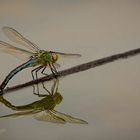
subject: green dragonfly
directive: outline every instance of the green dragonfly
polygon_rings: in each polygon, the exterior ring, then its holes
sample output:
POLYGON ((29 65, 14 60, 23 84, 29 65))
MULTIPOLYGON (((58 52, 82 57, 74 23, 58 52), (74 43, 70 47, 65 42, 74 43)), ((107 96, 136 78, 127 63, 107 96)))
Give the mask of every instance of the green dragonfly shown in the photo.
POLYGON ((54 109, 57 104, 60 104, 63 98, 61 94, 58 91, 58 82, 54 82, 54 83, 51 89, 51 93, 48 89, 48 95, 42 94, 40 94, 40 97, 45 97, 41 99, 32 103, 25 105, 21 106, 17 106, 13 105, 8 101, 1 95, 0 96, 0 102, 4 104, 6 106, 12 109, 13 110, 18 111, 20 111, 12 114, 1 116, 0 117, 0 118, 9 117, 15 117, 25 115, 34 115, 34 118, 41 121, 46 121, 56 123, 61 123, 63 124, 67 122, 72 123, 87 124, 87 122, 78 118, 73 117, 69 115, 59 112, 55 110, 54 109))
MULTIPOLYGON (((82 56, 79 54, 73 54, 57 52, 42 50, 35 44, 30 41, 23 36, 17 31, 14 29, 10 27, 3 27, 3 30, 6 36, 12 41, 19 44, 24 46, 31 50, 30 51, 15 47, 5 42, 1 41, 0 42, 0 51, 13 55, 27 61, 11 71, 6 77, 0 86, 1 94, 3 93, 3 90, 6 86, 11 78, 20 71, 26 68, 31 67, 35 67, 36 65, 36 68, 31 71, 32 76, 33 80, 37 79, 38 77, 38 73, 40 70, 42 74, 46 75, 48 75, 44 72, 48 65, 53 75, 57 78, 57 74, 56 66, 60 67, 58 66, 60 65, 56 63, 60 56, 61 57, 74 57, 74 58, 82 56)), ((37 88, 39 93, 38 85, 37 87, 37 88)), ((35 86, 34 88, 34 94, 35 92, 35 86)))

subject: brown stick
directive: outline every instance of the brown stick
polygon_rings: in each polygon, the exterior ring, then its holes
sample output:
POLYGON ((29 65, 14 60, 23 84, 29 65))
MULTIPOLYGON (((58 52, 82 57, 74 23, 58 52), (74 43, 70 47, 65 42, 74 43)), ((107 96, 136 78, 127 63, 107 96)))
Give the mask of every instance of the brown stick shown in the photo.
MULTIPOLYGON (((81 64, 68 69, 63 70, 58 72, 58 77, 62 77, 72 74, 79 72, 81 72, 89 69, 92 68, 106 64, 120 59, 126 59, 126 58, 134 56, 140 54, 140 48, 137 48, 137 49, 126 51, 128 52, 121 53, 106 57, 96 60, 88 62, 88 63, 81 64)), ((49 81, 55 78, 53 76, 51 73, 51 75, 40 78, 38 80, 32 81, 34 80, 21 84, 8 88, 3 91, 6 92, 4 93, 9 92, 23 88, 30 86, 34 84, 46 81, 49 81)))

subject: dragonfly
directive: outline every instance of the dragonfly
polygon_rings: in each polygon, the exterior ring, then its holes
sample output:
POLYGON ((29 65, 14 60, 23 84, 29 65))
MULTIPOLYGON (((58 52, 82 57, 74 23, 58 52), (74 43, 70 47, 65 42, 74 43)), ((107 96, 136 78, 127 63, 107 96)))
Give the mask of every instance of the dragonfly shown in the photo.
POLYGON ((62 95, 58 92, 58 83, 54 82, 53 86, 52 87, 50 92, 48 89, 48 93, 50 94, 40 94, 40 97, 44 97, 43 98, 32 103, 26 105, 18 106, 13 105, 2 96, 4 95, 0 95, 0 102, 4 104, 6 106, 12 109, 12 110, 19 111, 17 112, 12 114, 1 116, 0 117, 0 118, 9 117, 16 117, 26 115, 33 115, 35 119, 42 121, 45 121, 55 123, 65 124, 66 122, 70 123, 87 124, 87 122, 81 119, 77 118, 71 116, 55 110, 54 109, 56 105, 61 103, 63 99, 62 95))
MULTIPOLYGON (((24 46, 30 50, 26 50, 19 48, 18 48, 10 44, 3 41, 0 41, 0 51, 3 52, 13 55, 23 60, 26 60, 26 62, 20 65, 11 71, 6 77, 3 81, 0 87, 1 93, 2 95, 4 89, 8 83, 13 77, 15 75, 22 70, 29 67, 35 67, 31 72, 31 73, 33 80, 38 79, 38 73, 40 70, 43 75, 47 75, 48 74, 44 72, 47 67, 47 65, 50 69, 55 78, 57 78, 58 73, 57 72, 56 67, 59 67, 59 64, 57 64, 58 59, 62 57, 63 58, 67 57, 74 58, 80 57, 82 55, 78 54, 64 53, 51 51, 43 50, 42 50, 35 44, 30 41, 22 35, 17 31, 11 27, 8 27, 6 26, 2 28, 5 34, 9 39, 10 40, 14 42, 24 46)), ((33 93, 35 93, 35 88, 33 85, 33 93)), ((39 94, 39 88, 37 85, 37 91, 39 94)))

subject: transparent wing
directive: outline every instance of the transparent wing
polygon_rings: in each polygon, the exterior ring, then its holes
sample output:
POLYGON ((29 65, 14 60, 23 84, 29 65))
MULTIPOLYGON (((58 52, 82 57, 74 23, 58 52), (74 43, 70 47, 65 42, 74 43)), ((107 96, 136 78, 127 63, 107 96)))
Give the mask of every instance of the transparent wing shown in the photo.
POLYGON ((26 115, 30 115, 34 113, 34 111, 32 110, 28 110, 30 111, 24 111, 15 113, 2 116, 0 116, 0 118, 9 117, 16 117, 26 115))
POLYGON ((14 29, 10 27, 5 26, 5 27, 2 28, 5 34, 10 40, 14 42, 22 45, 30 49, 34 52, 39 52, 40 50, 37 45, 33 43, 24 37, 18 32, 14 29))
POLYGON ((5 42, 1 41, 0 42, 0 51, 13 55, 16 57, 17 57, 23 60, 29 59, 30 57, 34 55, 34 53, 27 51, 26 50, 15 47, 5 42))
POLYGON ((49 111, 45 110, 46 111, 42 111, 36 114, 34 114, 34 118, 41 121, 45 121, 54 123, 58 123, 65 124, 66 123, 65 120, 55 115, 49 111))
POLYGON ((76 54, 66 53, 56 52, 52 52, 55 53, 59 56, 65 58, 77 58, 81 57, 81 54, 76 54))
POLYGON ((71 116, 57 111, 53 110, 52 112, 57 116, 63 119, 67 122, 72 123, 84 124, 88 124, 89 123, 85 121, 78 118, 75 118, 71 116))

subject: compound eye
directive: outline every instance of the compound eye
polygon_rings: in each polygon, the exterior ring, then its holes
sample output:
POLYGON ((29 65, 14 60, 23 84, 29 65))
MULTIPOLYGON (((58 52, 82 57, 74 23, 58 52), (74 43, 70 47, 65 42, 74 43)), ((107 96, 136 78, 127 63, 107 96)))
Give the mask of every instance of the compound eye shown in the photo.
POLYGON ((55 62, 59 59, 58 58, 57 54, 53 53, 52 56, 53 62, 55 62))

